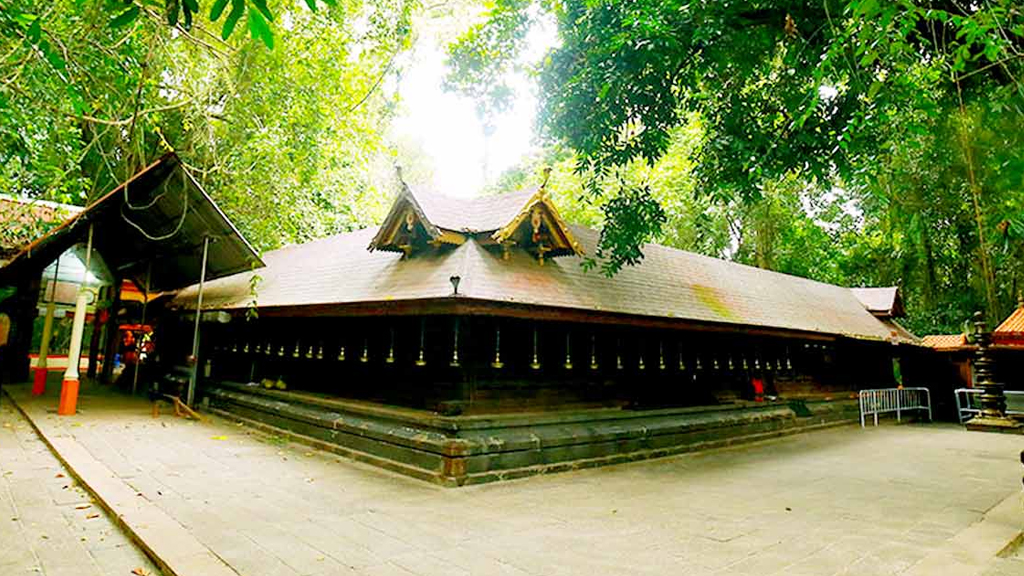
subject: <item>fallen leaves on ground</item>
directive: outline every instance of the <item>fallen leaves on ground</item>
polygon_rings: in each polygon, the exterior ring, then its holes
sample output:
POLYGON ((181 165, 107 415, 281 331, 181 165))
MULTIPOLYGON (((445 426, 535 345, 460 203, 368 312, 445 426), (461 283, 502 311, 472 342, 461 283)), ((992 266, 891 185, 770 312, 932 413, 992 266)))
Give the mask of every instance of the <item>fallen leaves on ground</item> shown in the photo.
POLYGON ((148 576, 149 573, 144 570, 143 568, 139 567, 132 569, 131 574, 138 576, 148 576))
POLYGON ((224 435, 221 435, 217 436, 212 436, 211 439, 218 440, 226 440, 229 438, 228 437, 224 435))
POLYGON ((92 519, 99 518, 101 514, 95 513, 92 514, 90 514, 86 515, 86 519, 92 519))
POLYGON ((91 507, 91 504, 83 504, 75 507, 76 510, 82 510, 87 509, 91 507))

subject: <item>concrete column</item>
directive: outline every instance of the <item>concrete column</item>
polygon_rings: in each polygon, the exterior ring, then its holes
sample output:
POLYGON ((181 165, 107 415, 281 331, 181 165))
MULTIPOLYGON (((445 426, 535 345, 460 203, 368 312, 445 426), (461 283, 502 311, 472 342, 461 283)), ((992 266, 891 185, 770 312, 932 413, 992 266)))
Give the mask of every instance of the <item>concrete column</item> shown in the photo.
POLYGON ((85 266, 82 282, 77 295, 68 360, 68 366, 64 374, 61 393, 58 408, 58 415, 65 416, 76 414, 79 385, 79 366, 86 312, 89 293, 86 283, 88 277, 92 246, 93 226, 90 222, 89 228, 85 266))

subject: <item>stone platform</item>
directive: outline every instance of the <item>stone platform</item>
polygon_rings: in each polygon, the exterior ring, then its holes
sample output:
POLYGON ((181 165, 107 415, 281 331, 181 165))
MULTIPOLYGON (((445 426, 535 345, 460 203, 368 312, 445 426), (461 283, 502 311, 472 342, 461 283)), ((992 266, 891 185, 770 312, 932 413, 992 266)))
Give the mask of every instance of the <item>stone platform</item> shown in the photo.
POLYGON ((855 400, 810 401, 794 407, 785 402, 642 410, 609 408, 514 414, 442 416, 432 412, 262 388, 235 383, 206 383, 199 396, 216 412, 274 432, 283 433, 321 448, 443 486, 460 486, 659 457, 857 422, 858 410, 855 400))

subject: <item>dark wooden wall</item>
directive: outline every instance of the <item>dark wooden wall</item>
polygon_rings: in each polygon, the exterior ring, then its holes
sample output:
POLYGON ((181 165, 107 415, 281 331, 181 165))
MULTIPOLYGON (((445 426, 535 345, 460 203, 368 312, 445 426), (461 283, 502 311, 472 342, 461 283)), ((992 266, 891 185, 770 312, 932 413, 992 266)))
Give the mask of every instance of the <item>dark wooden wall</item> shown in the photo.
POLYGON ((238 318, 225 325, 203 324, 202 357, 212 359, 212 378, 233 381, 283 380, 289 389, 429 409, 495 412, 590 406, 627 406, 640 408, 711 404, 754 399, 753 377, 764 381, 766 394, 796 398, 847 397, 860 388, 892 386, 892 348, 890 344, 866 343, 842 339, 826 343, 736 333, 716 333, 473 316, 382 316, 351 318, 265 318, 249 321, 238 318), (495 367, 499 329, 501 367, 495 367), (456 337, 458 344, 458 364, 453 366, 456 337), (419 365, 421 334, 424 365, 419 365), (533 362, 535 333, 537 365, 533 362), (344 361, 337 359, 344 346, 344 361))

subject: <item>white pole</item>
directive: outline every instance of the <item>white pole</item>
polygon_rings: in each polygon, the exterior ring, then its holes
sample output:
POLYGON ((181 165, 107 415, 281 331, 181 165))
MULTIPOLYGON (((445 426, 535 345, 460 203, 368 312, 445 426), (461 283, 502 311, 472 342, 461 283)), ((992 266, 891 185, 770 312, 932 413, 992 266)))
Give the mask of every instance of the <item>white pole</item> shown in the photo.
POLYGON ((197 380, 199 361, 198 357, 199 349, 199 334, 201 311, 208 255, 209 237, 204 237, 202 264, 197 300, 193 339, 193 346, 191 358, 192 368, 187 395, 187 405, 193 407, 195 389, 197 380))
POLYGON ((68 365, 63 378, 62 390, 58 410, 58 415, 74 415, 76 411, 79 383, 79 366, 88 295, 87 281, 89 273, 93 236, 93 224, 89 223, 87 249, 83 277, 77 296, 68 360, 68 365))

